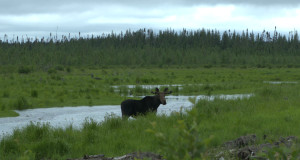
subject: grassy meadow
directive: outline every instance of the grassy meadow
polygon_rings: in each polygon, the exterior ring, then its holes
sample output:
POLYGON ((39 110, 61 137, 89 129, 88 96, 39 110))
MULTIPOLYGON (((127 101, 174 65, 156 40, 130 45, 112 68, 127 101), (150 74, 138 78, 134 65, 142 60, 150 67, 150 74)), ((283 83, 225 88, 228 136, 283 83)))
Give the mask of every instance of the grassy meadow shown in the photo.
POLYGON ((57 66, 47 71, 34 70, 34 68, 27 67, 28 71, 24 72, 24 67, 14 68, 5 68, 0 71, 0 117, 16 115, 11 113, 11 110, 20 110, 32 108, 54 107, 67 106, 79 106, 83 105, 94 106, 92 105, 118 104, 125 99, 128 93, 135 95, 149 95, 151 91, 138 86, 141 85, 154 84, 152 85, 163 84, 167 85, 178 84, 183 85, 182 88, 170 86, 174 94, 185 95, 207 94, 205 95, 215 94, 253 93, 256 89, 268 84, 263 82, 272 81, 300 81, 300 76, 299 69, 285 68, 262 69, 252 68, 248 69, 238 68, 192 68, 188 69, 184 68, 168 68, 164 69, 158 68, 123 68, 101 69, 95 69, 65 68, 61 66, 57 66), (133 90, 123 85, 133 85, 137 86, 133 90), (117 86, 116 90, 113 86, 117 86))
MULTIPOLYGON (((88 68, 84 69, 78 68, 56 68, 46 72, 32 69, 27 73, 21 73, 18 67, 9 72, 1 72, 0 83, 1 87, 0 116, 15 116, 12 111, 18 109, 65 106, 119 104, 125 98, 124 93, 130 92, 134 95, 149 95, 150 91, 137 86, 144 84, 182 84, 184 88, 170 87, 174 95, 196 95, 203 94, 207 95, 220 94, 254 93, 254 96, 248 99, 228 100, 216 99, 212 101, 202 100, 194 104, 193 108, 187 112, 174 113, 170 116, 161 115, 157 116, 151 114, 126 121, 114 115, 107 115, 105 121, 99 122, 89 119, 84 122, 82 129, 76 129, 71 126, 64 128, 54 128, 48 124, 30 123, 27 127, 15 130, 12 135, 5 136, 0 142, 0 159, 56 159, 79 158, 86 154, 104 154, 108 156, 120 156, 130 152, 143 151, 149 151, 163 155, 168 159, 211 159, 211 153, 225 142, 247 134, 257 134, 258 142, 272 142, 283 136, 299 136, 300 107, 300 69, 294 68, 181 68, 175 67, 163 68, 118 68, 102 69, 88 68), (293 82, 291 83, 271 84, 267 81, 293 82), (136 84, 137 88, 133 89, 121 85, 136 84), (116 92, 112 86, 120 86, 116 92), (267 139, 262 139, 263 135, 267 135, 267 139)), ((289 154, 292 150, 285 150, 284 154, 289 154)))

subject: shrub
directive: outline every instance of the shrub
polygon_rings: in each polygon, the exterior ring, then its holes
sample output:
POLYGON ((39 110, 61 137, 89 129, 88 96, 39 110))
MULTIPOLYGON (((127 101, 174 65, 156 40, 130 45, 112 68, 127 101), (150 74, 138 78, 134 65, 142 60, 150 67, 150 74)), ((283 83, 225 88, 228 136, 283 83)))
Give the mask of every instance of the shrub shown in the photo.
POLYGON ((70 151, 70 146, 64 141, 60 139, 43 139, 43 140, 37 143, 33 150, 36 154, 35 157, 36 160, 45 159, 57 159, 52 157, 59 155, 62 156, 70 151))
POLYGON ((70 67, 67 67, 66 69, 69 74, 71 71, 72 71, 70 67))
POLYGON ((59 65, 54 68, 58 71, 64 71, 64 67, 60 65, 59 65))
POLYGON ((36 90, 32 90, 31 93, 31 97, 37 98, 38 96, 38 91, 36 90))
MULTIPOLYGON (((156 122, 152 122, 151 125, 152 125, 152 129, 148 129, 147 131, 155 135, 161 147, 161 152, 166 155, 166 159, 183 159, 187 160, 196 159, 201 159, 205 158, 206 145, 209 145, 211 138, 205 139, 204 140, 200 138, 199 124, 197 120, 194 118, 190 123, 189 121, 191 120, 178 120, 176 126, 174 126, 174 129, 167 133, 163 133, 159 132, 156 128, 156 122)), ((194 116, 196 116, 192 114, 196 114, 197 110, 193 110, 188 113, 194 116)))
POLYGON ((10 95, 8 91, 6 90, 4 90, 3 93, 3 98, 9 98, 10 95))
POLYGON ((57 70, 53 68, 52 68, 48 70, 48 74, 52 74, 57 73, 57 70))
POLYGON ((0 159, 2 159, 4 157, 9 157, 10 155, 13 156, 19 153, 20 152, 20 148, 19 143, 15 143, 17 142, 13 139, 11 138, 7 140, 5 139, 1 139, 0 148, 1 148, 0 153, 0 159))
POLYGON ((6 110, 6 106, 0 102, 1 111, 5 111, 6 110))
POLYGON ((20 68, 19 66, 18 73, 23 74, 29 74, 32 70, 30 67, 26 66, 21 66, 20 68))
POLYGON ((300 150, 299 147, 300 147, 298 143, 297 143, 295 144, 294 144, 290 147, 285 146, 281 146, 268 149, 267 152, 259 152, 258 155, 260 157, 263 159, 299 159, 300 154, 300 150))
POLYGON ((21 110, 27 109, 31 107, 31 105, 30 105, 25 97, 22 96, 18 98, 17 99, 14 105, 13 104, 14 109, 21 110))

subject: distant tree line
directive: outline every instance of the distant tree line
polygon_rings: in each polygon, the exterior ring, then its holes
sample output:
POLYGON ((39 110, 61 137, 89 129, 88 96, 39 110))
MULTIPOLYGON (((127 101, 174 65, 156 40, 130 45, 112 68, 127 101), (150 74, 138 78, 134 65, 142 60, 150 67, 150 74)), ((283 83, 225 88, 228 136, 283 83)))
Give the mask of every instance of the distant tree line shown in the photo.
POLYGON ((0 42, 0 65, 12 65, 21 66, 25 65, 40 66, 54 66, 58 65, 71 66, 93 66, 97 67, 110 66, 165 66, 163 65, 190 67, 234 66, 257 67, 300 67, 300 48, 299 37, 297 31, 290 32, 288 35, 278 33, 275 28, 274 32, 263 31, 262 33, 257 33, 246 31, 239 32, 227 30, 222 33, 220 31, 207 29, 175 31, 171 29, 162 30, 155 32, 150 29, 142 29, 135 31, 128 30, 124 33, 113 33, 97 36, 93 36, 81 37, 80 32, 78 37, 63 36, 59 38, 50 34, 50 37, 38 39, 22 38, 17 37, 12 40, 8 40, 5 36, 0 42))

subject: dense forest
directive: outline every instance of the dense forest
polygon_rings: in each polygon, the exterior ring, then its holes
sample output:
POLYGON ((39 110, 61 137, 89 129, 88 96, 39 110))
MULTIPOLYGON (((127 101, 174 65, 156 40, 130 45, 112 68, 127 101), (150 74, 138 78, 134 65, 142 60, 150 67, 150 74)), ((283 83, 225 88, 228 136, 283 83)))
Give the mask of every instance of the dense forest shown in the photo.
POLYGON ((46 66, 50 67, 59 65, 68 66, 91 66, 95 67, 116 66, 155 66, 159 67, 166 66, 199 67, 213 67, 217 66, 234 67, 300 67, 300 46, 299 37, 297 31, 291 32, 287 35, 279 33, 275 29, 272 33, 264 30, 262 33, 257 33, 246 31, 239 32, 228 30, 222 33, 217 30, 202 29, 196 30, 185 30, 175 31, 171 29, 161 30, 156 32, 150 29, 142 29, 135 31, 126 30, 126 32, 105 34, 96 36, 94 35, 82 37, 79 32, 77 37, 66 36, 58 37, 52 34, 47 38, 34 39, 25 37, 14 37, 14 39, 8 39, 7 36, 0 40, 0 65, 29 66, 35 66, 39 68, 46 66))

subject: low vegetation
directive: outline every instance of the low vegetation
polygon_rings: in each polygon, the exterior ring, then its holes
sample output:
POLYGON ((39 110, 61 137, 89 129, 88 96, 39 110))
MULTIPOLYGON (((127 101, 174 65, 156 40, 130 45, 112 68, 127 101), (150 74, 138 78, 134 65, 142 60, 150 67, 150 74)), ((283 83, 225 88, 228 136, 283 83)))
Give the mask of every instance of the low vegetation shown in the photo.
POLYGON ((300 79, 300 74, 299 69, 288 68, 270 69, 263 68, 259 69, 255 68, 244 69, 236 68, 231 69, 227 68, 197 68, 193 69, 175 68, 169 68, 163 69, 155 68, 143 69, 133 68, 93 69, 72 68, 70 73, 64 68, 56 67, 55 73, 46 72, 34 70, 26 74, 18 72, 17 68, 11 67, 8 73, 9 68, 0 68, 0 112, 11 110, 21 110, 31 108, 56 107, 63 106, 79 106, 84 105, 88 106, 110 104, 120 104, 129 95, 137 96, 150 94, 153 88, 144 88, 140 85, 159 84, 167 84, 169 89, 173 91, 172 95, 192 95, 203 94, 207 95, 218 94, 252 93, 258 88, 269 85, 266 81, 293 81, 298 82, 300 79), (135 88, 127 88, 127 84, 135 84, 135 88), (183 86, 169 86, 173 84, 179 84, 183 86), (92 78, 91 74, 95 75, 92 78))
MULTIPOLYGON (((98 122, 91 119, 86 119, 81 129, 74 128, 70 126, 66 128, 54 128, 47 124, 32 123, 25 127, 14 131, 12 135, 7 135, 1 141, 0 148, 0 154, 2 159, 44 159, 57 159, 76 158, 81 157, 85 154, 104 154, 108 156, 117 156, 137 151, 147 151, 159 153, 169 159, 190 159, 211 158, 216 156, 210 153, 218 153, 216 150, 225 142, 247 134, 256 134, 258 139, 257 143, 272 143, 280 137, 293 136, 299 137, 300 129, 296 126, 300 123, 299 94, 300 88, 298 84, 285 84, 283 85, 268 85, 255 91, 255 96, 248 99, 230 100, 215 99, 214 101, 210 101, 202 100, 195 104, 193 108, 186 112, 175 112, 169 116, 161 115, 156 116, 152 114, 145 116, 138 117, 134 120, 122 120, 122 118, 114 115, 107 115, 103 122, 98 122), (265 134, 268 138, 263 138, 265 134)), ((292 152, 285 149, 285 156, 292 152)), ((234 158, 234 155, 227 155, 227 158, 234 158)), ((280 155, 270 151, 275 157, 280 155)), ((272 155, 262 155, 267 157, 272 155)))

